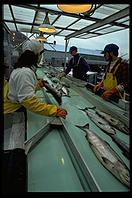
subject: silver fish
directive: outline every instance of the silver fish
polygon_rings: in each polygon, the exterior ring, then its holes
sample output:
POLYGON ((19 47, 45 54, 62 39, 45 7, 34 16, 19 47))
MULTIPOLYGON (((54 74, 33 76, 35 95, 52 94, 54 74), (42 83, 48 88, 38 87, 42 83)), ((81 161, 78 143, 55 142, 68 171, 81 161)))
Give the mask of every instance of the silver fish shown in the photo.
POLYGON ((127 157, 129 160, 130 156, 130 151, 129 144, 128 144, 122 140, 120 139, 116 136, 116 132, 114 128, 110 126, 110 125, 107 120, 104 119, 97 114, 92 112, 89 109, 91 108, 87 108, 87 107, 83 109, 79 109, 85 111, 86 113, 90 118, 98 127, 102 129, 103 133, 104 132, 112 138, 112 139, 123 152, 122 152, 125 157, 127 157))
POLYGON ((67 87, 64 86, 60 83, 59 83, 56 88, 56 90, 60 92, 63 96, 66 96, 71 97, 69 95, 69 91, 67 87))
POLYGON ((68 88, 70 88, 70 84, 62 81, 63 82, 60 82, 62 85, 68 88))
POLYGON ((105 167, 118 179, 124 184, 128 187, 130 187, 130 173, 128 168, 123 161, 115 151, 111 148, 109 144, 96 134, 90 130, 89 129, 89 124, 85 124, 87 125, 81 126, 76 125, 76 126, 84 131, 85 131, 87 140, 88 140, 89 144, 91 148, 95 154, 96 156, 99 160, 104 166, 105 167))
POLYGON ((114 128, 111 127, 107 121, 106 121, 98 115, 95 113, 88 110, 90 109, 86 108, 82 109, 81 108, 79 109, 86 112, 86 113, 95 124, 104 131, 106 131, 104 132, 111 135, 115 135, 116 133, 114 129, 114 128))
POLYGON ((69 95, 69 91, 67 87, 63 86, 62 89, 63 94, 64 92, 64 96, 66 96, 71 97, 69 95))
MULTIPOLYGON (((129 134, 129 130, 128 129, 126 125, 125 127, 125 124, 118 120, 112 117, 111 115, 99 110, 95 107, 93 107, 91 108, 90 106, 90 109, 94 109, 99 116, 100 116, 109 122, 109 124, 122 132, 126 133, 124 134, 129 134)), ((89 107, 86 107, 86 109, 89 109, 89 107)))
POLYGON ((61 91, 62 87, 63 86, 59 83, 56 87, 56 89, 57 91, 61 91))
POLYGON ((54 77, 53 78, 52 76, 51 81, 55 83, 59 83, 59 79, 58 79, 54 77))

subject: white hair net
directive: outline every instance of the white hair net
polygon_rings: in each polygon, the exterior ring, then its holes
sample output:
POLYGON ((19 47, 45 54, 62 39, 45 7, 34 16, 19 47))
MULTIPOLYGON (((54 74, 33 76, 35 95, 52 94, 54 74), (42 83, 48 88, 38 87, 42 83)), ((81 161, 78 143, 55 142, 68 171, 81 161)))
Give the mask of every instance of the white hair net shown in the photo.
POLYGON ((29 50, 35 53, 35 55, 36 55, 41 52, 44 48, 43 43, 37 40, 33 39, 34 40, 28 40, 22 45, 22 49, 24 53, 26 50, 29 50))

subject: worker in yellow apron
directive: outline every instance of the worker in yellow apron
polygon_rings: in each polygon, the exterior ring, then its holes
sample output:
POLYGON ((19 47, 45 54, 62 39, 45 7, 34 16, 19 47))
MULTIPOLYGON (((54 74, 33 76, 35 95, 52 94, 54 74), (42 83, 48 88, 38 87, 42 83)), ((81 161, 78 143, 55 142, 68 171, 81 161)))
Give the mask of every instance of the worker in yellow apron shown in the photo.
POLYGON ((105 100, 109 100, 110 96, 113 94, 117 94, 120 98, 125 99, 125 94, 127 89, 128 91, 128 63, 124 61, 121 57, 118 57, 118 51, 119 47, 115 44, 109 44, 107 45, 106 45, 103 52, 101 53, 104 53, 104 57, 106 61, 109 61, 109 64, 106 66, 104 79, 98 84, 94 87, 93 91, 96 92, 102 87, 105 90, 103 94, 102 93, 102 98, 105 100))

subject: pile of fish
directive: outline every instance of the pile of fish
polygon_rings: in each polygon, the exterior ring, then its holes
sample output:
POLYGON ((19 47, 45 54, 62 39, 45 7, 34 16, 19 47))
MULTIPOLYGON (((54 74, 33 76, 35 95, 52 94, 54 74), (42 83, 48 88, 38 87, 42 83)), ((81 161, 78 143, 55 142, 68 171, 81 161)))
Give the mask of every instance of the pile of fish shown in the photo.
POLYGON ((85 111, 87 115, 88 116, 89 116, 92 121, 104 132, 112 138, 112 139, 118 146, 123 152, 123 153, 129 160, 130 154, 130 149, 128 144, 122 140, 117 137, 115 129, 111 126, 113 126, 119 129, 126 134, 128 134, 128 131, 125 125, 118 120, 114 119, 111 118, 110 115, 107 114, 103 112, 96 109, 95 111, 96 112, 92 112, 88 109, 94 109, 96 108, 89 108, 87 107, 83 109, 80 108, 80 110, 85 111), (118 123, 122 125, 120 127, 118 124, 118 123), (114 122, 111 121, 114 120, 114 122))
POLYGON ((124 184, 128 187, 130 187, 130 173, 128 168, 120 157, 110 146, 110 145, 96 134, 90 130, 89 129, 89 124, 85 124, 87 125, 81 126, 76 125, 76 126, 84 131, 85 131, 87 140, 88 140, 90 146, 93 151, 99 160, 104 166, 105 167, 118 179, 124 184))
POLYGON ((69 85, 63 82, 62 82, 58 83, 58 85, 56 86, 56 90, 60 93, 63 95, 61 96, 65 96, 70 97, 69 92, 69 88, 68 90, 69 86, 69 85))

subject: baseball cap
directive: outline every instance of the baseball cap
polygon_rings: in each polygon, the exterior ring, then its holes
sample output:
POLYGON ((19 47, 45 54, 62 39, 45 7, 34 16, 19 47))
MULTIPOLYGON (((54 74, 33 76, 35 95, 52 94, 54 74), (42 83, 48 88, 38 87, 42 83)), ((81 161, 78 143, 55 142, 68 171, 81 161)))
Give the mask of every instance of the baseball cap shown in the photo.
POLYGON ((35 55, 39 54, 37 53, 42 53, 44 50, 43 43, 37 40, 33 39, 34 40, 28 40, 22 45, 22 49, 24 53, 26 50, 30 50, 30 51, 34 52, 35 55))
POLYGON ((77 47, 74 46, 70 47, 69 53, 70 52, 71 52, 75 50, 76 51, 77 51, 77 47))
POLYGON ((101 53, 102 54, 104 54, 106 52, 113 52, 118 51, 119 47, 115 44, 111 43, 113 44, 110 44, 106 45, 104 49, 101 53))

